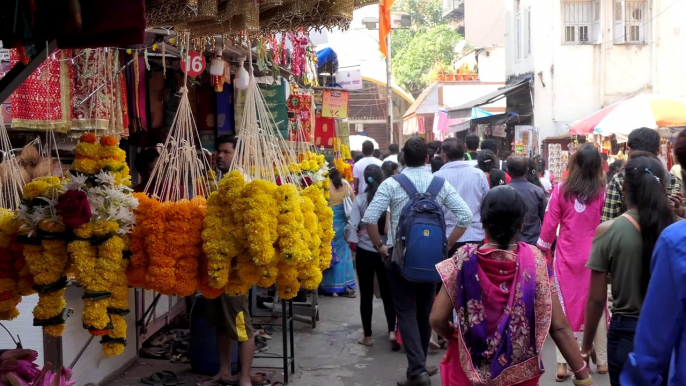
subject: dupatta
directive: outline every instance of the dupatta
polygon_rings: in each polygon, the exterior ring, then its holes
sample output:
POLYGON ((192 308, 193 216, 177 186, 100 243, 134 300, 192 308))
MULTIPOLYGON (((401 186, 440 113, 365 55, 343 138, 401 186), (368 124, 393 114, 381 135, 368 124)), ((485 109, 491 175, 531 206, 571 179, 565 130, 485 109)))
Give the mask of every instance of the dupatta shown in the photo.
POLYGON ((525 243, 519 243, 517 252, 499 250, 480 252, 472 244, 461 248, 452 259, 447 260, 437 266, 457 314, 457 323, 448 351, 440 367, 449 379, 444 378, 443 385, 464 384, 454 380, 466 378, 473 385, 514 385, 529 381, 537 385, 537 380, 544 371, 540 356, 550 326, 552 310, 551 290, 545 258, 525 243))

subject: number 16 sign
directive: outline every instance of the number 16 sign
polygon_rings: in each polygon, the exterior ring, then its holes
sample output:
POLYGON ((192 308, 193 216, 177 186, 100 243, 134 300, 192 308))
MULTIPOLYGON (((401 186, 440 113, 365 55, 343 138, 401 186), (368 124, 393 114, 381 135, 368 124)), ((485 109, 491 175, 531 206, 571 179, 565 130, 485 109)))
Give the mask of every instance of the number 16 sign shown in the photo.
POLYGON ((348 91, 326 90, 322 92, 322 110, 321 117, 336 118, 340 119, 347 118, 348 114, 348 105, 349 95, 348 91))
POLYGON ((186 73, 189 76, 197 76, 203 73, 206 67, 206 63, 205 59, 201 53, 196 51, 189 51, 188 54, 188 62, 186 62, 185 58, 182 58, 180 62, 182 71, 186 73))

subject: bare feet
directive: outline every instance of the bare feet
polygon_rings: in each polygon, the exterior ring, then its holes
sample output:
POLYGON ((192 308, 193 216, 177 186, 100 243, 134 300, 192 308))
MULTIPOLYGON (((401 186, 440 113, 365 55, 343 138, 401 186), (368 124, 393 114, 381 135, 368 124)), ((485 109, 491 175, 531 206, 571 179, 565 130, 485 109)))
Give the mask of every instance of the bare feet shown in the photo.
POLYGON ((597 369, 598 374, 607 374, 608 372, 608 365, 597 365, 596 371, 597 369))
POLYGON ((358 340, 358 344, 370 347, 373 346, 373 341, 371 337, 363 337, 358 340))
POLYGON ((429 347, 431 351, 436 351, 440 349, 441 347, 441 345, 434 341, 433 337, 430 341, 429 347))

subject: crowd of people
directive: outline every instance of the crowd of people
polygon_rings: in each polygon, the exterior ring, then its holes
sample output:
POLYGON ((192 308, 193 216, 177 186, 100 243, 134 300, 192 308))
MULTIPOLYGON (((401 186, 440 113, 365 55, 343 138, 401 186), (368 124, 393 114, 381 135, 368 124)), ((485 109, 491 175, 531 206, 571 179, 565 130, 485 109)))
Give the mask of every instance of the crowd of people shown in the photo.
MULTIPOLYGON (((363 334, 358 343, 373 346, 371 323, 376 279, 386 318, 390 348, 397 351, 403 345, 408 362, 407 377, 398 386, 428 386, 439 369, 426 366, 427 351, 449 344, 440 368, 442 385, 537 385, 543 371, 542 356, 543 344, 549 335, 557 346, 557 382, 572 377, 574 385, 592 385, 591 362, 598 374, 609 373, 611 385, 686 385, 686 294, 686 226, 682 182, 686 175, 680 168, 671 174, 657 157, 661 140, 657 131, 641 127, 628 136, 628 161, 608 164, 608 157, 591 144, 583 144, 573 155, 563 176, 556 177, 545 168, 545 160, 500 152, 495 142, 470 135, 463 141, 453 138, 428 143, 420 137, 410 138, 401 149, 393 143, 384 159, 368 140, 356 157, 350 186, 334 171, 331 177, 332 205, 336 214, 335 261, 326 276, 321 290, 336 295, 356 296, 353 270, 357 271, 363 334), (412 244, 432 239, 435 229, 428 225, 435 218, 442 219, 445 252, 437 262, 435 279, 413 280, 410 269, 417 269, 412 244), (440 213, 434 213, 427 199, 438 205, 440 213)), ((679 135, 673 148, 679 164, 686 166, 686 130, 679 135)), ((437 249, 426 244, 428 260, 437 249)))

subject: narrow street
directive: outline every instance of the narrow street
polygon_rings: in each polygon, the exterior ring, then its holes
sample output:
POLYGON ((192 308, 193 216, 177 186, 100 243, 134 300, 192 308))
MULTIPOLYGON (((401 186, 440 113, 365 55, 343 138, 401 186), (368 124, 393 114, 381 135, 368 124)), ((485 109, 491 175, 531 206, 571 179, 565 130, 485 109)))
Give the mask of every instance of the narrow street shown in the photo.
MULTIPOLYGON (((403 379, 407 362, 404 353, 391 351, 385 339, 383 307, 380 299, 375 299, 373 322, 375 343, 374 347, 365 347, 357 344, 357 339, 363 334, 359 313, 359 299, 320 297, 320 319, 315 330, 308 324, 295 322, 296 372, 289 380, 289 385, 296 386, 395 386, 397 381, 403 379)), ((192 386, 207 377, 191 372, 189 364, 175 364, 167 361, 139 358, 136 364, 107 385, 110 386, 141 386, 140 378, 158 371, 170 370, 187 379, 186 386, 192 386)), ((571 378, 562 383, 555 382, 555 347, 550 339, 545 346, 544 363, 547 370, 539 386, 572 385, 571 378)), ((280 355, 282 338, 280 327, 275 329, 272 338, 269 342, 269 348, 258 356, 280 355)), ((260 366, 279 366, 282 362, 275 360, 255 359, 255 371, 260 371, 260 366)), ((438 365, 445 351, 440 350, 429 355, 429 365, 438 365)), ((596 375, 594 375, 595 386, 609 386, 608 375, 596 375)), ((434 386, 440 385, 440 374, 431 378, 434 386)), ((274 375, 273 381, 283 381, 279 372, 269 372, 274 375)))
MULTIPOLYGON (((296 323, 296 377, 292 385, 301 386, 393 386, 405 376, 406 360, 404 354, 391 352, 385 340, 385 325, 382 302, 375 298, 373 323, 375 346, 370 348, 357 344, 357 339, 363 334, 359 313, 359 299, 320 297, 320 309, 321 319, 316 329, 312 330, 309 326, 300 323, 296 323)), ((571 378, 562 383, 555 382, 555 347, 550 339, 545 346, 544 361, 546 371, 539 386, 572 385, 571 378)), ((609 386, 609 375, 594 375, 595 386, 609 386)), ((439 364, 445 350, 429 354, 429 364, 439 364)), ((438 374, 432 378, 432 385, 440 385, 440 379, 438 374)))

